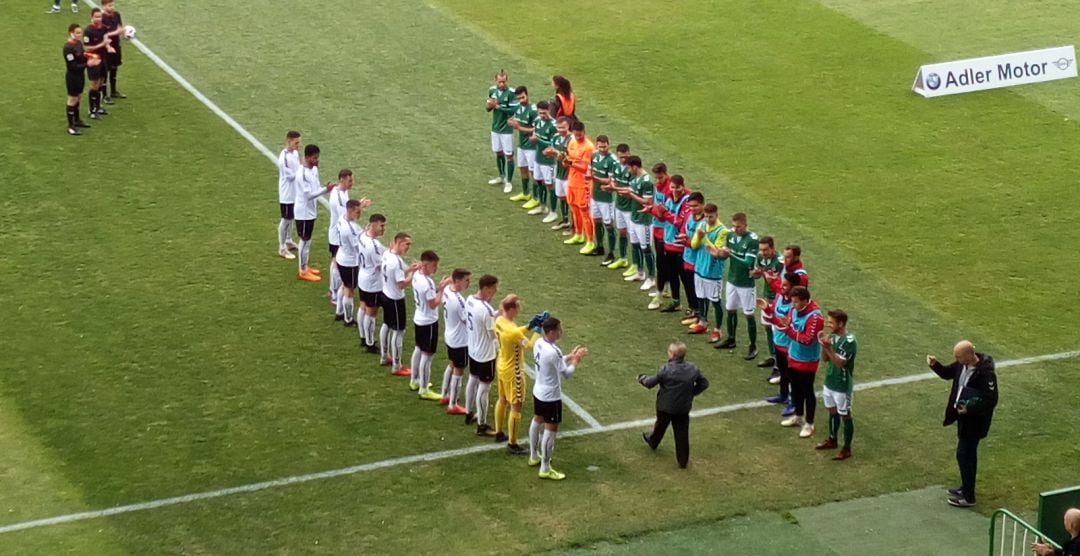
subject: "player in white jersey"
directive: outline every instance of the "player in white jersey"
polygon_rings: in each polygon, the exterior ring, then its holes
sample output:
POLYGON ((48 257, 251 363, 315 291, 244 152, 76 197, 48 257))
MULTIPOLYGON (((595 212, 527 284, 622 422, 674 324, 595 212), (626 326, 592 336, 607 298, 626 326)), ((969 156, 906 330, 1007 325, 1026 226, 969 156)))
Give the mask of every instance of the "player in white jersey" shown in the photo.
MULTIPOLYGON (((378 310, 381 305, 382 275, 381 270, 382 258, 385 248, 378 239, 385 233, 386 217, 377 213, 370 216, 368 225, 359 238, 359 274, 358 287, 360 291, 361 307, 359 334, 366 351, 373 354, 382 354, 382 346, 375 346, 375 328, 378 310)), ((386 340, 385 325, 383 325, 384 331, 381 336, 386 340)))
POLYGON ((294 208, 296 184, 301 168, 298 151, 301 140, 301 134, 296 131, 288 131, 286 137, 286 146, 279 154, 278 158, 279 176, 279 205, 280 219, 278 229, 279 255, 286 259, 296 259, 291 251, 297 248, 292 239, 292 226, 294 219, 294 208))
POLYGON ((536 367, 536 381, 533 389, 534 409, 534 417, 529 429, 530 449, 529 466, 540 465, 539 477, 543 479, 560 480, 566 478, 564 474, 553 469, 551 463, 557 432, 562 419, 562 395, 561 384, 563 379, 571 377, 580 363, 588 354, 588 349, 582 346, 577 346, 565 357, 556 344, 562 335, 561 322, 555 318, 549 318, 542 323, 543 338, 536 343, 533 350, 536 367), (543 431, 541 440, 541 427, 543 431))
POLYGON ((370 205, 370 201, 366 199, 350 200, 346 203, 345 214, 340 218, 335 227, 340 240, 340 247, 336 252, 334 262, 340 274, 341 284, 337 293, 337 314, 347 327, 356 325, 355 318, 354 293, 358 283, 359 269, 360 236, 364 233, 357 221, 366 207, 370 205))
POLYGON ((412 280, 415 308, 413 319, 414 327, 415 346, 412 356, 410 390, 417 391, 419 399, 439 402, 442 396, 430 390, 431 369, 438 342, 438 309, 443 301, 444 291, 451 282, 451 277, 445 277, 436 285, 431 276, 438 271, 439 257, 434 251, 429 250, 422 253, 419 270, 413 274, 412 280))
POLYGON ((330 224, 328 228, 328 244, 330 255, 330 263, 331 277, 327 293, 332 304, 338 307, 338 291, 341 285, 341 278, 335 263, 335 257, 340 246, 340 242, 337 225, 344 215, 349 197, 349 192, 352 188, 354 183, 353 172, 349 169, 341 169, 338 175, 338 186, 330 192, 329 199, 330 224))
POLYGON ((323 188, 320 179, 318 169, 320 154, 318 145, 310 144, 304 147, 304 162, 297 185, 294 207, 294 212, 298 235, 300 235, 298 279, 306 281, 316 282, 321 280, 321 272, 317 269, 309 267, 311 240, 317 216, 317 198, 332 191, 336 184, 331 182, 323 188))
POLYGON ((484 275, 478 280, 479 291, 467 299, 468 340, 467 347, 470 374, 466 389, 466 424, 477 423, 477 436, 494 436, 495 432, 487 423, 490 388, 495 376, 495 370, 497 351, 497 340, 495 332, 495 319, 498 313, 490 304, 491 299, 497 294, 498 279, 491 275, 484 275))
POLYGON ((445 342, 447 346, 448 364, 444 373, 441 395, 440 405, 448 406, 447 415, 465 415, 468 411, 457 403, 461 379, 468 364, 467 346, 468 342, 468 324, 465 294, 470 286, 471 272, 464 269, 455 269, 452 274, 452 284, 444 292, 444 300, 445 342))
POLYGON ((411 376, 411 370, 402 365, 403 345, 407 319, 404 289, 411 285, 413 274, 419 269, 420 263, 409 265, 403 260, 412 246, 412 237, 403 231, 395 235, 390 248, 382 256, 382 274, 383 278, 382 295, 384 327, 388 336, 380 339, 386 354, 382 363, 391 365, 391 373, 396 376, 411 376))

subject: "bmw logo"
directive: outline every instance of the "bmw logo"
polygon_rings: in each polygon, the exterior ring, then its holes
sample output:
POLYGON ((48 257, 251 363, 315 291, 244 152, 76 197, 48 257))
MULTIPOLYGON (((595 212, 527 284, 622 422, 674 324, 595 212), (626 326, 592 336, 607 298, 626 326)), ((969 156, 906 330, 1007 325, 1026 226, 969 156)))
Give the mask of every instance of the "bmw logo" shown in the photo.
POLYGON ((928 74, 926 82, 929 89, 934 90, 938 89, 941 84, 941 80, 938 74, 934 73, 928 74))

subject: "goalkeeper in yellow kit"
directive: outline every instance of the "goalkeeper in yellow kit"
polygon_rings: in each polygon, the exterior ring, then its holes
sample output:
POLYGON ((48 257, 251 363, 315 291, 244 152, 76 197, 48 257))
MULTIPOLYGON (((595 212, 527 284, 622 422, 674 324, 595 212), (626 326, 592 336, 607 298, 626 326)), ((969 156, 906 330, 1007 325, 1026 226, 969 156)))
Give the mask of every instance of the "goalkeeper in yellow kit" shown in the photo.
POLYGON ((507 451, 514 455, 524 455, 529 452, 518 444, 518 431, 522 416, 522 405, 526 390, 525 363, 525 353, 531 350, 540 336, 537 331, 546 314, 536 315, 527 326, 520 326, 514 323, 522 308, 521 299, 515 295, 509 295, 502 301, 499 314, 495 322, 495 331, 499 345, 497 364, 497 370, 499 389, 499 397, 495 410, 495 442, 508 442, 507 451), (507 408, 510 410, 508 426, 504 427, 507 422, 507 408))

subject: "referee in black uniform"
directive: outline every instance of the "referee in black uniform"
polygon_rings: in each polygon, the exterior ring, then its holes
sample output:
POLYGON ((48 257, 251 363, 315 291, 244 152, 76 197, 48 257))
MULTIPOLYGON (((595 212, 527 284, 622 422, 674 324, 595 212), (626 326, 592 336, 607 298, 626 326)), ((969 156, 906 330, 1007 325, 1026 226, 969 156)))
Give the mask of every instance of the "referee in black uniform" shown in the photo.
POLYGON ((107 76, 107 85, 103 88, 105 104, 114 104, 113 99, 123 99, 128 98, 117 90, 117 73, 122 64, 121 35, 123 31, 123 23, 120 13, 115 8, 115 0, 102 0, 103 16, 102 21, 108 32, 111 49, 106 58, 105 78, 107 76))
POLYGON ((90 83, 89 99, 90 103, 90 119, 97 119, 107 114, 102 105, 102 87, 107 69, 107 61, 108 51, 112 49, 109 43, 108 31, 102 22, 103 16, 102 11, 98 8, 94 8, 91 13, 91 24, 84 28, 84 53, 88 61, 86 73, 90 83), (96 60, 96 65, 89 64, 96 60))
POLYGON ((69 135, 80 135, 79 128, 87 128, 91 127, 80 119, 79 108, 81 97, 85 87, 85 77, 87 62, 83 47, 83 33, 81 28, 76 22, 68 27, 69 37, 63 48, 63 54, 66 65, 66 82, 67 94, 66 111, 69 135))

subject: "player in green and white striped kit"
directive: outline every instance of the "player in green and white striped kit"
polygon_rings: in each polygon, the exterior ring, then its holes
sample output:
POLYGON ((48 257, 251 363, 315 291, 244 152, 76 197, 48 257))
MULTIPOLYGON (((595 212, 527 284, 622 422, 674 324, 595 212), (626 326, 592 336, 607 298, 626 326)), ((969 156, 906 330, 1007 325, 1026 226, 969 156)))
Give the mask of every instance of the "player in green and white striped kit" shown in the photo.
MULTIPOLYGON (((535 171, 536 164, 537 146, 530 140, 538 114, 536 105, 530 102, 528 90, 526 86, 520 86, 515 89, 517 101, 517 108, 513 116, 509 121, 509 125, 518 132, 517 165, 519 170, 522 188, 522 192, 509 199, 516 202, 532 200, 529 188, 529 182, 535 171)), ((505 188, 503 192, 510 193, 505 188)))
POLYGON ((616 169, 620 164, 617 158, 609 149, 610 144, 607 135, 598 135, 595 142, 596 150, 591 161, 590 172, 593 182, 592 189, 591 210, 595 228, 595 236, 598 248, 590 254, 595 255, 606 255, 600 265, 607 266, 615 261, 616 243, 616 233, 614 225, 614 217, 613 190, 614 183, 613 176, 616 169), (607 249, 603 248, 605 235, 607 240, 607 249))
POLYGON ((753 361, 758 355, 756 344, 757 334, 757 323, 754 318, 756 307, 756 285, 753 273, 758 255, 759 245, 758 236, 747 228, 747 215, 740 212, 733 215, 731 233, 727 237, 724 251, 724 258, 728 259, 728 272, 725 287, 725 308, 727 312, 727 339, 714 347, 718 349, 732 349, 736 347, 735 336, 738 324, 738 312, 742 311, 747 321, 749 345, 748 352, 744 359, 753 361))
MULTIPOLYGON (((551 107, 548 101, 542 101, 537 104, 538 114, 530 142, 535 142, 537 148, 536 171, 534 177, 534 199, 539 202, 534 204, 530 201, 522 208, 530 208, 528 214, 556 214, 553 210, 555 199, 554 190, 555 168, 556 159, 545 152, 551 146, 557 134, 556 122, 551 115, 551 107)), ((558 216, 550 217, 545 216, 544 222, 554 221, 558 216)))
POLYGON ((492 150, 495 154, 499 175, 487 182, 491 185, 504 184, 504 192, 512 191, 513 163, 513 131, 508 121, 517 109, 516 99, 513 91, 509 87, 507 74, 501 69, 495 77, 496 84, 489 88, 486 106, 487 111, 492 112, 491 143, 492 150))
POLYGON ((830 310, 828 314, 827 325, 831 330, 831 335, 823 331, 818 336, 822 345, 823 357, 827 362, 826 376, 822 396, 824 405, 829 412, 829 438, 815 447, 820 450, 836 449, 839 430, 843 424, 844 441, 842 448, 833 459, 844 460, 851 457, 851 445, 854 429, 851 411, 854 381, 853 374, 857 349, 857 342, 854 334, 847 330, 848 315, 843 310, 830 310))

